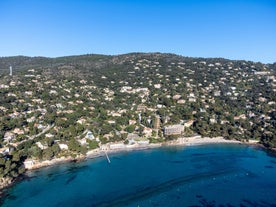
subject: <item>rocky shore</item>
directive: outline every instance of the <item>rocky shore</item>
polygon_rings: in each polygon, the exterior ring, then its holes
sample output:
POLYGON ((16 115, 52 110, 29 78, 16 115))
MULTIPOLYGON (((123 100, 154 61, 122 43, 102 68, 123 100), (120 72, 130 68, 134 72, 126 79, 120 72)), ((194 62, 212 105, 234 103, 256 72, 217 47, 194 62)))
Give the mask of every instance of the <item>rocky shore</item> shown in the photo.
POLYGON ((12 178, 8 177, 9 178, 5 177, 7 178, 0 178, 0 207, 1 205, 2 199, 5 194, 5 190, 12 186, 17 182, 23 179, 24 179, 25 175, 21 176, 20 176, 16 178, 12 178))
POLYGON ((0 181, 0 197, 2 193, 1 190, 10 186, 11 184, 12 186, 13 180, 12 178, 1 178, 0 181))

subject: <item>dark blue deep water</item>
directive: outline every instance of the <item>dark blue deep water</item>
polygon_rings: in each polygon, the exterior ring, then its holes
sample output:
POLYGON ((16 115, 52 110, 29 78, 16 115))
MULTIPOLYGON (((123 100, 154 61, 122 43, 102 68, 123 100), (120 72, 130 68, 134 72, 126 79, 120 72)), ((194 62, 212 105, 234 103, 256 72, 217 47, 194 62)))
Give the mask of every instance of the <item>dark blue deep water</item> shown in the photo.
POLYGON ((140 151, 127 152, 109 155, 111 161, 110 165, 104 156, 79 163, 69 163, 42 169, 35 172, 29 173, 29 177, 8 190, 2 206, 19 207, 42 207, 46 206, 65 207, 71 207, 75 206, 84 207, 92 206, 99 207, 126 207, 155 207, 162 206, 166 207, 187 206, 276 206, 276 158, 262 150, 247 146, 239 145, 220 145, 208 145, 184 147, 170 147, 140 151))

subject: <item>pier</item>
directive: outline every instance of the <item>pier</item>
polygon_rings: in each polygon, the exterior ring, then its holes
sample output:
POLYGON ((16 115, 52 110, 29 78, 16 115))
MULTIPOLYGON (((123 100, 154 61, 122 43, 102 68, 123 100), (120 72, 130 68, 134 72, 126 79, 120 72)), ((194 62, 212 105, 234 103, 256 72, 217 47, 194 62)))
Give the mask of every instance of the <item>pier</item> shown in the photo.
POLYGON ((110 162, 111 164, 111 162, 108 155, 106 151, 105 152, 106 158, 109 164, 110 162))

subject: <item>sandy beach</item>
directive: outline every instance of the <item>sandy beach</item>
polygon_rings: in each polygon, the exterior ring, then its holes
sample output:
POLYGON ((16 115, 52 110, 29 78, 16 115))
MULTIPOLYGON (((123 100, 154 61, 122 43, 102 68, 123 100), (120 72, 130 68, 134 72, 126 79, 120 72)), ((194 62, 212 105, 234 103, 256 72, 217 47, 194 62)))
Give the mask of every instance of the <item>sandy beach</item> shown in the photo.
POLYGON ((191 137, 187 137, 179 138, 176 140, 170 141, 166 143, 169 145, 184 145, 188 146, 195 145, 207 144, 222 143, 241 143, 240 141, 234 140, 227 140, 222 137, 216 137, 212 138, 208 137, 195 136, 191 137))
MULTIPOLYGON (((142 150, 161 147, 162 146, 184 146, 201 145, 205 144, 228 143, 234 143, 238 144, 243 142, 241 142, 236 140, 227 140, 222 137, 218 137, 212 138, 206 137, 195 136, 191 137, 187 137, 179 138, 176 140, 169 141, 160 143, 152 143, 145 145, 136 144, 130 145, 126 145, 115 149, 111 149, 110 146, 118 143, 111 143, 104 145, 100 148, 88 151, 84 157, 84 155, 80 155, 76 157, 67 157, 55 158, 51 160, 41 161, 33 160, 29 160, 25 161, 25 167, 27 170, 31 170, 38 169, 43 167, 50 166, 66 162, 81 161, 81 160, 94 158, 107 155, 105 153, 111 154, 109 153, 117 153, 127 151, 142 150)), ((256 144, 256 142, 251 142, 251 144, 256 144)))

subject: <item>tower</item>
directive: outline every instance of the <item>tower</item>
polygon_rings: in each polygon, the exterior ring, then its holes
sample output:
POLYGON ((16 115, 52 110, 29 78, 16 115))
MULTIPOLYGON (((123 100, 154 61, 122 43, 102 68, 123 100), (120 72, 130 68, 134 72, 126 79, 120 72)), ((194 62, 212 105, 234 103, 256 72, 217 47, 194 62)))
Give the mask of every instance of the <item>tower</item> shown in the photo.
POLYGON ((9 67, 10 71, 10 76, 12 76, 12 66, 9 67))
POLYGON ((159 129, 160 127, 160 116, 158 115, 155 116, 154 125, 154 129, 159 129))

